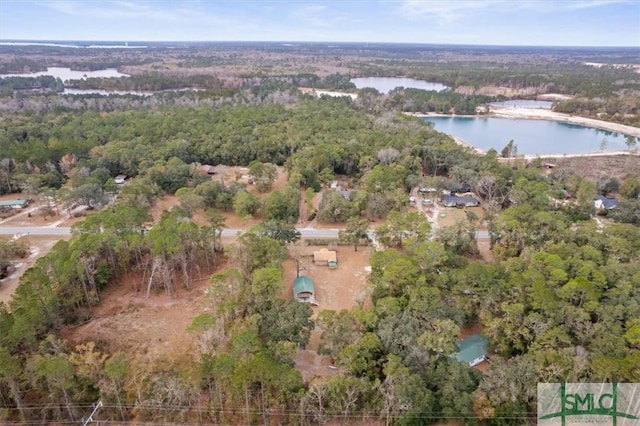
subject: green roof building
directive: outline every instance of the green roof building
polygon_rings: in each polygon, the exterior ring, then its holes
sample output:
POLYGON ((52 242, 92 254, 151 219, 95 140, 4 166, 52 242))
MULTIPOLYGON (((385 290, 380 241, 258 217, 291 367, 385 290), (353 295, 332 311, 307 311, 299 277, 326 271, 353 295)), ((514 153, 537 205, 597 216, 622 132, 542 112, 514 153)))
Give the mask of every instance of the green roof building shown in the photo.
POLYGON ((26 199, 14 199, 10 200, 6 200, 0 201, 0 207, 9 207, 18 209, 27 207, 29 204, 30 200, 26 199))
POLYGON ((318 305, 316 301, 314 295, 315 293, 314 284, 310 277, 304 276, 300 276, 294 280, 293 287, 294 298, 300 302, 306 302, 318 305))
POLYGON ((489 340, 487 337, 480 334, 476 334, 462 340, 458 345, 459 349, 455 357, 458 361, 467 363, 471 366, 474 366, 484 361, 487 357, 489 340))

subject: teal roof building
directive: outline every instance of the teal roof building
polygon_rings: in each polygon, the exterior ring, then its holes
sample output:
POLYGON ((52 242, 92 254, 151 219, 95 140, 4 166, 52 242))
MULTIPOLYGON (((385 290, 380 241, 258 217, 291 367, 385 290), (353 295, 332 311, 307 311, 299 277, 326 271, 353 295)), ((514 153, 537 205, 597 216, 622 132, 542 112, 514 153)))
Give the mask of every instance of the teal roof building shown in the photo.
POLYGON ((487 337, 480 334, 476 334, 462 340, 458 345, 459 350, 455 356, 458 361, 467 363, 471 366, 474 366, 482 362, 486 359, 488 352, 489 339, 487 337))
POLYGON ((4 200, 0 201, 0 207, 1 207, 24 208, 28 206, 30 202, 30 200, 26 199, 12 199, 10 200, 4 200))
POLYGON ((315 290, 313 281, 309 277, 305 276, 300 276, 294 280, 293 287, 294 298, 300 302, 306 302, 318 305, 315 299, 315 290))

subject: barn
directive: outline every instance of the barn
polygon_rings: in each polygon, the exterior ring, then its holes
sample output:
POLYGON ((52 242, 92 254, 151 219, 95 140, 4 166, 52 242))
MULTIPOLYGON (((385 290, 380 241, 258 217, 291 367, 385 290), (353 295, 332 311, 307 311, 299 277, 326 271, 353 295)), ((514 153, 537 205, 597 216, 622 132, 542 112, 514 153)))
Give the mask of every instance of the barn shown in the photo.
POLYGON ((317 306, 318 304, 315 298, 315 293, 314 284, 310 277, 304 276, 300 276, 294 280, 293 287, 294 299, 300 302, 310 303, 317 306))

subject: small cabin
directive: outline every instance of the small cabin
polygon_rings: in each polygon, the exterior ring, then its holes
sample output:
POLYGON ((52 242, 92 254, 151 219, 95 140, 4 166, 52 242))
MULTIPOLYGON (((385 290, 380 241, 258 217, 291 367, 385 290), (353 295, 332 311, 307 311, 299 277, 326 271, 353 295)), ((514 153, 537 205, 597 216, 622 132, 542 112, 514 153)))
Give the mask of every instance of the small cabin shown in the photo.
POLYGON ((467 363, 468 365, 472 367, 481 363, 487 359, 489 339, 487 337, 480 334, 475 334, 460 341, 458 345, 458 351, 455 356, 458 361, 467 363))
POLYGON ((322 249, 314 252, 314 264, 323 266, 326 265, 331 269, 337 268, 337 254, 335 250, 322 249))
POLYGON ((314 284, 310 277, 304 276, 300 276, 294 280, 293 287, 294 299, 299 302, 311 303, 317 307, 318 304, 315 298, 315 293, 314 284))
POLYGON ((21 209, 25 208, 29 205, 31 200, 27 199, 13 199, 11 200, 6 200, 0 201, 0 208, 4 207, 6 208, 21 209))

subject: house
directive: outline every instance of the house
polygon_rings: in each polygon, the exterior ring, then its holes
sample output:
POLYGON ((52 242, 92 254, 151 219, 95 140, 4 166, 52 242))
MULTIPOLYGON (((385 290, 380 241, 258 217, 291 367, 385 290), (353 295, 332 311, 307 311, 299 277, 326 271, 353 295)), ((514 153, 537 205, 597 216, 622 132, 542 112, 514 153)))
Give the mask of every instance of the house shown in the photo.
POLYGON ((215 166, 211 165, 202 165, 201 169, 202 169, 203 172, 208 175, 212 175, 216 174, 216 170, 215 166))
POLYGON ((314 252, 314 264, 319 265, 328 265, 330 269, 335 269, 337 266, 337 255, 336 251, 323 248, 323 249, 314 252))
POLYGON ((489 341, 487 337, 480 334, 475 334, 460 341, 458 345, 458 351, 455 356, 458 361, 468 363, 468 365, 472 367, 479 364, 487 359, 489 341))
POLYGON ((614 198, 601 195, 597 195, 594 200, 594 205, 597 210, 610 210, 618 206, 618 200, 614 198))
POLYGON ((128 176, 123 174, 119 174, 121 175, 117 175, 114 180, 116 184, 121 185, 123 185, 126 181, 128 178, 128 176))
POLYGON ((11 199, 13 200, 8 200, 0 201, 0 208, 5 207, 7 208, 20 209, 26 208, 30 203, 31 200, 27 199, 11 199))
POLYGON ((472 192, 473 188, 467 183, 463 183, 458 186, 452 188, 450 191, 451 194, 464 194, 472 192))
POLYGON ((315 295, 314 284, 310 277, 304 276, 300 276, 294 280, 293 286, 294 300, 301 302, 310 303, 316 306, 319 305, 315 299, 315 295))
POLYGON ((442 197, 442 204, 446 207, 474 207, 479 205, 479 201, 475 197, 469 196, 464 196, 446 195, 442 197))

